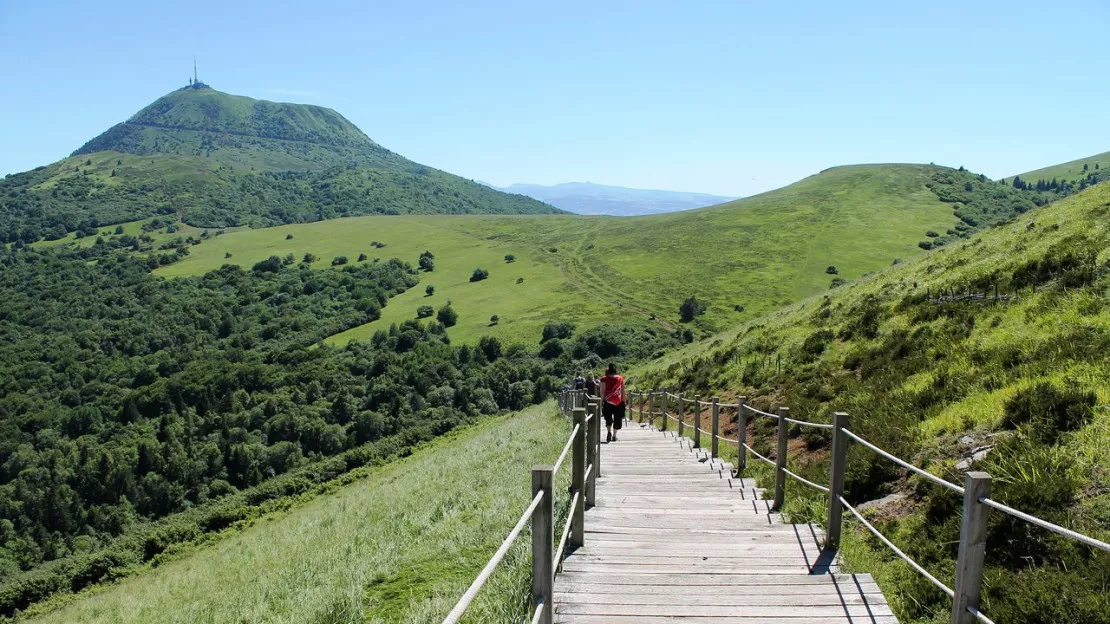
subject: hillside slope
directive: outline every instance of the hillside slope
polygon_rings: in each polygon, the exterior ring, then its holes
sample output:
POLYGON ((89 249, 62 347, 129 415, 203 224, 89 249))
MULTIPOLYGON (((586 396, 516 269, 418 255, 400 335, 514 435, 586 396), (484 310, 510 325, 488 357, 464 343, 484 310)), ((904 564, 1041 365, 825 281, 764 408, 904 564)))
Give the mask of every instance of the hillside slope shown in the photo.
MULTIPOLYGON (((994 475, 994 498, 1036 515, 1105 539, 1110 536, 1110 471, 1105 456, 1110 444, 1110 297, 1110 185, 1102 184, 1024 215, 1009 223, 740 327, 639 372, 640 383, 728 397, 744 395, 759 409, 788 404, 794 417, 828 422, 834 409, 850 413, 853 430, 883 448, 957 481, 963 478, 956 464, 976 449, 990 449, 975 466, 994 475)), ((1110 599, 1104 591, 1110 576, 1110 558, 1018 522, 995 517, 989 533, 986 613, 998 622, 1110 622, 1110 599)), ((906 480, 894 465, 856 445, 849 450, 848 497, 858 503, 895 493, 902 502, 880 509, 881 528, 907 552, 950 585, 959 529, 959 500, 916 479, 906 480)), ((877 576, 905 622, 931 622, 948 609, 947 598, 901 564, 892 562, 882 547, 860 537, 848 550, 849 560, 884 568, 877 576)), ((804 441, 799 470, 821 483, 827 479, 827 436, 792 431, 804 441)), ((792 511, 818 521, 823 503, 794 487, 792 511)), ((770 422, 752 429, 761 450, 769 452, 770 422)))
POLYGON ((552 185, 522 184, 517 183, 498 190, 529 196, 575 214, 591 215, 634 216, 682 211, 733 201, 736 197, 728 197, 699 193, 629 188, 588 183, 565 183, 552 185))
POLYGON ((322 107, 266 102, 204 88, 183 88, 158 99, 129 119, 86 143, 68 159, 0 180, 0 241, 58 239, 73 231, 93 235, 98 227, 159 215, 175 215, 189 225, 208 227, 277 225, 364 214, 558 213, 557 209, 524 196, 508 194, 405 159, 377 144, 337 112, 322 107))
MULTIPOLYGON (((1020 178, 1029 182, 1035 182, 1040 179, 1049 180, 1056 178, 1061 181, 1065 180, 1077 184, 1081 180, 1096 172, 1110 169, 1110 152, 1103 153, 1018 174, 1020 178)), ((1007 176, 1003 181, 1012 182, 1014 176, 1007 176)))
POLYGON ((435 286, 434 297, 425 298, 422 288, 410 290, 384 310, 381 319, 338 335, 332 342, 369 338, 375 331, 414 317, 419 306, 453 301, 460 316, 459 326, 448 329, 453 339, 471 342, 486 334, 534 342, 546 320, 565 319, 587 326, 610 320, 660 324, 669 331, 689 327, 695 335, 751 318, 827 289, 834 278, 852 279, 922 252, 921 243, 931 246, 965 236, 976 228, 1034 207, 1023 192, 962 171, 926 165, 865 165, 831 169, 782 189, 719 206, 665 215, 629 218, 568 216, 426 216, 383 219, 369 218, 224 234, 193 248, 180 262, 160 270, 164 275, 196 275, 229 262, 248 267, 272 254, 314 255, 326 261, 336 256, 389 259, 394 254, 412 263, 425 248, 436 255, 436 270, 422 275, 422 284, 435 286), (688 326, 679 323, 678 306, 690 295, 707 303, 706 313, 688 326), (476 283, 468 281, 475 267, 490 271, 490 280, 476 283), (370 248, 370 240, 388 244, 383 250, 370 248), (518 260, 507 264, 502 257, 512 254, 518 260))

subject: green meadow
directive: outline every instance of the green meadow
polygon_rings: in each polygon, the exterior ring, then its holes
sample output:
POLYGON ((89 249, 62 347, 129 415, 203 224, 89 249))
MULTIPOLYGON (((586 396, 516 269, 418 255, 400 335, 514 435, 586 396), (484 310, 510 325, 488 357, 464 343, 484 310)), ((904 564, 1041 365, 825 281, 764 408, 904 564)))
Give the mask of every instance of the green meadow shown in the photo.
MULTIPOLYGON (((44 605, 26 622, 144 624, 249 622, 255 624, 275 622, 322 624, 382 622, 433 623, 442 620, 503 540, 530 499, 530 466, 555 461, 570 431, 566 421, 550 402, 511 415, 492 419, 434 441, 407 458, 370 472, 365 478, 287 512, 274 514, 241 532, 121 582, 94 590, 62 605, 44 605)), ((465 622, 524 622, 530 578, 529 541, 525 533, 471 607, 465 622)), ((561 485, 570 477, 561 471, 561 485)))
MULTIPOLYGON (((1050 180, 1054 178, 1076 182, 1083 178, 1086 178, 1088 174, 1107 169, 1110 165, 1110 152, 1106 152, 1087 157, 1023 173, 1019 174, 1022 179, 1028 182, 1035 183, 1038 179, 1050 180), (1087 165, 1087 170, 1084 170, 1084 165, 1087 165)), ((1014 176, 1008 176, 1005 180, 1012 182, 1014 176)))
POLYGON ((673 214, 629 218, 552 215, 450 215, 357 217, 260 229, 241 229, 209 238, 178 263, 157 270, 166 277, 201 274, 229 262, 247 267, 272 255, 292 254, 298 263, 307 252, 319 258, 313 266, 326 269, 337 255, 354 262, 364 252, 369 262, 396 257, 414 263, 425 249, 435 254, 435 271, 424 274, 420 286, 392 300, 379 320, 331 337, 332 345, 364 339, 394 323, 413 318, 421 305, 441 306, 450 301, 461 317, 449 335, 457 342, 473 342, 487 333, 512 342, 538 343, 543 323, 557 318, 585 327, 607 321, 658 323, 671 330, 678 326, 678 305, 692 295, 708 303, 707 313, 697 321, 694 334, 706 334, 756 317, 827 289, 834 278, 853 279, 922 252, 917 244, 929 230, 945 231, 956 223, 952 205, 941 202, 926 185, 941 168, 928 165, 863 165, 831 169, 779 190, 710 208, 673 214), (468 281, 475 267, 489 271, 489 279, 479 282, 468 281), (434 296, 425 296, 425 285, 435 286, 434 296), (370 246, 373 240, 387 245, 383 249, 370 246), (503 259, 510 253, 517 259, 510 264, 503 259))

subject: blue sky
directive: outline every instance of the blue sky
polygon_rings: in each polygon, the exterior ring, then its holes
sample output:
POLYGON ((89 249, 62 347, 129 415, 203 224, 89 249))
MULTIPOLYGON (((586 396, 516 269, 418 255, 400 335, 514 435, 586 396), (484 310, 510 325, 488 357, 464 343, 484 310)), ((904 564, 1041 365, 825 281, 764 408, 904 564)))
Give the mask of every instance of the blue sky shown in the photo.
POLYGON ((968 168, 997 177, 1110 150, 1110 80, 1106 80, 1110 2, 1095 0, 1069 3, 979 2, 762 2, 351 2, 191 2, 177 8, 154 2, 43 2, 0 0, 0 175, 61 159, 89 139, 187 80, 195 53, 203 80, 220 90, 260 98, 318 104, 335 108, 383 145, 414 160, 494 184, 578 181, 742 195, 773 189, 832 165, 865 162, 931 162, 968 168))

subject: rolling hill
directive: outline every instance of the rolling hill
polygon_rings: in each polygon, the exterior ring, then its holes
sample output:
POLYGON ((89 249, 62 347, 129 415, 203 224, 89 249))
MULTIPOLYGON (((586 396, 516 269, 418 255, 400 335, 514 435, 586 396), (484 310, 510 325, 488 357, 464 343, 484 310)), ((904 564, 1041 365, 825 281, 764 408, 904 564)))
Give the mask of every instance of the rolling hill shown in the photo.
POLYGON ((559 215, 367 217, 229 233, 206 240, 178 262, 158 270, 163 276, 198 275, 229 262, 247 266, 273 255, 293 254, 297 260, 309 252, 326 262, 337 256, 385 260, 395 256, 413 263, 425 249, 435 253, 435 271, 421 275, 422 286, 401 294, 383 310, 381 319, 333 336, 333 345, 370 337, 376 331, 415 317, 418 306, 454 302, 460 324, 448 330, 454 340, 473 343, 487 333, 513 341, 536 342, 545 321, 566 319, 585 327, 612 320, 660 325, 669 332, 679 328, 677 307, 690 295, 707 303, 706 313, 690 326, 694 335, 718 330, 828 289, 834 279, 853 279, 920 253, 923 246, 938 245, 1034 207, 1025 193, 967 172, 928 165, 862 165, 833 168, 779 190, 713 207, 671 214, 628 218, 559 215), (490 279, 476 283, 468 281, 475 267, 489 271, 490 279), (423 285, 435 285, 434 296, 426 298, 423 285), (388 244, 383 250, 370 247, 372 241, 388 244))
POLYGON ((558 213, 557 209, 527 197, 498 192, 485 186, 408 160, 378 145, 336 111, 320 107, 269 102, 223 93, 207 87, 187 87, 171 92, 85 144, 65 160, 0 180, 0 241, 59 239, 70 233, 93 234, 98 227, 159 215, 172 215, 193 226, 210 227, 277 225, 364 214, 558 213))
POLYGON ((632 216, 682 211, 728 202, 737 198, 698 193, 628 188, 588 183, 565 183, 553 185, 515 184, 498 190, 531 197, 572 213, 586 215, 632 216))
MULTIPOLYGON (((1110 152, 1103 153, 1018 174, 1020 178, 1029 182, 1035 182, 1040 179, 1049 180, 1056 178, 1062 181, 1066 180, 1073 183, 1077 183, 1090 175, 1110 168, 1110 152)), ((1009 176, 1002 181, 1011 182, 1015 176, 1009 176)))
MULTIPOLYGON (((1105 452, 1110 446, 1110 298, 1110 184, 1100 184, 1017 217, 1013 221, 747 323, 632 372, 639 386, 682 388, 685 392, 726 397, 744 395, 760 410, 786 404, 795 418, 829 423, 833 411, 848 411, 854 431, 878 446, 958 483, 963 476, 957 464, 979 450, 974 466, 994 476, 993 499, 1104 540, 1110 537, 1110 479, 1105 452)), ((1110 622, 1110 602, 1104 588, 1110 573, 1110 558, 1027 525, 995 516, 988 534, 985 612, 997 622, 1110 622)), ((857 445, 849 450, 847 488, 853 504, 890 496, 894 503, 876 508, 880 529, 945 583, 951 583, 960 524, 959 500, 899 471, 895 465, 857 445)), ((949 600, 859 529, 845 549, 848 564, 873 571, 903 622, 916 624, 947 619, 949 600)), ((828 481, 828 436, 802 429, 791 460, 795 471, 818 482, 828 481)), ((791 488, 789 512, 821 523, 824 502, 803 488, 791 488)), ((774 423, 759 421, 751 429, 758 451, 769 452, 774 423)))

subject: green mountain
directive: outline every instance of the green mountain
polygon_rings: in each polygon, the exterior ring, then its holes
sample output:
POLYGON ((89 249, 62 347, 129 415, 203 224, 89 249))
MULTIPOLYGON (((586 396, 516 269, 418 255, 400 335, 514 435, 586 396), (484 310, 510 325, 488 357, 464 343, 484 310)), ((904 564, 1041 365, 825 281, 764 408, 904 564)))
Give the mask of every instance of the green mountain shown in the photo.
MULTIPOLYGON (((1034 183, 1038 180, 1050 180, 1054 178, 1076 184, 1092 175, 1097 176, 1100 181, 1108 178, 1101 176, 1110 176, 1110 152, 1103 153, 1018 174, 1017 176, 1029 183, 1034 183)), ((1010 176, 1002 180, 1011 183, 1015 176, 1010 176)))
POLYGON ((158 215, 175 215, 187 224, 203 227, 279 225, 366 214, 525 214, 558 213, 557 209, 527 197, 503 193, 474 182, 408 160, 374 142, 340 114, 322 107, 262 101, 203 88, 186 87, 168 94, 82 146, 69 159, 0 180, 0 241, 57 239, 69 232, 95 233, 97 227, 158 215))
MULTIPOLYGON (((789 406, 796 419, 829 422, 834 411, 849 412, 853 430, 874 444, 956 483, 970 465, 994 476, 993 499, 1103 540, 1110 539, 1110 477, 1105 454, 1110 445, 1110 300, 1110 184, 1100 184, 1000 225, 736 328, 656 362, 636 375, 638 385, 677 388, 704 396, 746 396, 754 407, 789 406)), ((986 614, 998 622, 1110 622, 1110 557, 993 512, 987 537, 986 614)), ((856 444, 849 449, 846 489, 853 504, 880 499, 874 517, 883 533, 943 581, 951 584, 961 519, 959 497, 899 470, 896 465, 856 444)), ((857 524, 844 548, 846 563, 873 571, 902 623, 925 624, 949 609, 948 598, 894 557, 857 524)), ((828 435, 804 429, 792 431, 791 467, 819 484, 828 480, 828 435)), ((797 518, 823 522, 821 494, 792 484, 786 510, 797 518)), ((773 452, 774 424, 758 419, 750 429, 758 452, 773 452)), ((735 423, 724 434, 735 439, 735 423)))

